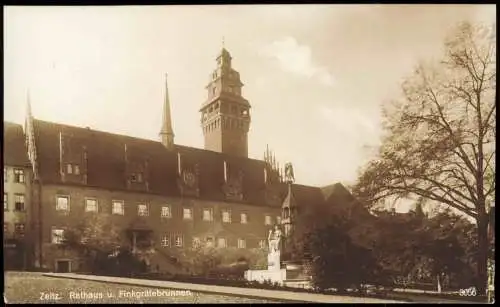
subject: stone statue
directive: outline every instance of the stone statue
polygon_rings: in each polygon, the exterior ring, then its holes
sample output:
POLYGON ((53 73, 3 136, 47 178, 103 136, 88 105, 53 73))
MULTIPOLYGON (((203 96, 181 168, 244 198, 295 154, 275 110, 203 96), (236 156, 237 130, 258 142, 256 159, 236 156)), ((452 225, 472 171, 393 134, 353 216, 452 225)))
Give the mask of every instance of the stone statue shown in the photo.
POLYGON ((280 250, 281 234, 282 234, 280 230, 278 225, 274 225, 274 230, 269 230, 268 238, 269 248, 269 252, 272 253, 278 252, 280 250))
POLYGON ((293 167, 291 163, 286 163, 285 166, 285 181, 288 182, 293 183, 295 180, 294 176, 293 167))

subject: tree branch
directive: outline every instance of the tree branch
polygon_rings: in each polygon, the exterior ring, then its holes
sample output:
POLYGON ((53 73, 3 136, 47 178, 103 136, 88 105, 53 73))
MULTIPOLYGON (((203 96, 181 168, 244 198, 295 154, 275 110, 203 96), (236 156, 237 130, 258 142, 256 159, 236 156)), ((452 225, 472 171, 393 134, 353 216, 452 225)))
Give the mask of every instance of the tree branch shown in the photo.
POLYGON ((470 207, 466 207, 460 206, 455 203, 452 201, 434 193, 434 192, 419 188, 415 187, 410 188, 407 190, 403 187, 399 187, 396 186, 392 187, 396 190, 399 190, 404 193, 411 192, 415 194, 426 198, 444 203, 476 219, 477 215, 476 213, 472 211, 470 207))
POLYGON ((431 93, 432 97, 431 101, 436 105, 439 115, 451 137, 452 141, 454 141, 457 147, 460 151, 463 156, 461 156, 471 172, 471 173, 476 174, 477 172, 461 146, 457 141, 457 139, 454 132, 443 113, 441 105, 440 105, 436 96, 432 88, 428 87, 429 92, 431 93))

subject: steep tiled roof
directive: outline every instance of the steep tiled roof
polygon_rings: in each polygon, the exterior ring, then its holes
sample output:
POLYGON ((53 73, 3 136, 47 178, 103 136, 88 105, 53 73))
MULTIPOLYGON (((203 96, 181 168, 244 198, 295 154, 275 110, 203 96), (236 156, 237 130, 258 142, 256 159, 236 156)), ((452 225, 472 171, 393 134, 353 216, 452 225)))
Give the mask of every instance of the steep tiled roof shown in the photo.
POLYGON ((22 125, 9 122, 4 122, 4 128, 3 157, 5 165, 16 166, 29 166, 30 164, 28 159, 27 152, 25 144, 25 139, 22 125))
MULTIPOLYGON (((265 162, 258 160, 234 156, 202 149, 176 145, 174 150, 168 150, 158 141, 142 139, 99 131, 38 120, 34 120, 34 125, 40 176, 44 183, 62 183, 60 173, 59 142, 59 134, 64 135, 65 145, 65 152, 79 153, 85 148, 87 155, 87 185, 109 189, 126 190, 126 171, 125 144, 129 161, 135 159, 148 160, 148 193, 172 196, 182 196, 177 184, 178 176, 178 153, 182 154, 182 165, 198 165, 199 187, 199 197, 206 200, 225 201, 225 196, 223 191, 224 177, 224 160, 228 164, 230 169, 236 169, 243 172, 243 198, 242 202, 257 205, 267 205, 266 194, 271 188, 264 183, 264 172, 265 162)), ((294 184, 292 190, 298 206, 305 205, 312 202, 323 202, 323 197, 320 188, 294 184)), ((275 205, 281 207, 281 203, 287 194, 287 185, 283 183, 273 184, 272 189, 279 195, 280 203, 275 205)))
POLYGON ((334 204, 338 204, 355 201, 355 199, 351 193, 340 183, 334 183, 336 184, 329 185, 321 188, 322 193, 326 202, 334 204))

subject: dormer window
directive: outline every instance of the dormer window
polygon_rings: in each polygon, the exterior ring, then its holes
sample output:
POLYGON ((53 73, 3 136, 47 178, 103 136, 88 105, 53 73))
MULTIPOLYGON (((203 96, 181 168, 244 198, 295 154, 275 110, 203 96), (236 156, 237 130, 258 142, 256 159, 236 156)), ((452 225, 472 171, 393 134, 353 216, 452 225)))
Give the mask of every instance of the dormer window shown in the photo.
POLYGON ((143 182, 143 178, 142 173, 132 173, 130 177, 130 181, 132 182, 139 183, 143 182))
POLYGON ((78 175, 80 174, 80 169, 78 164, 67 164, 66 170, 67 174, 71 174, 78 175))

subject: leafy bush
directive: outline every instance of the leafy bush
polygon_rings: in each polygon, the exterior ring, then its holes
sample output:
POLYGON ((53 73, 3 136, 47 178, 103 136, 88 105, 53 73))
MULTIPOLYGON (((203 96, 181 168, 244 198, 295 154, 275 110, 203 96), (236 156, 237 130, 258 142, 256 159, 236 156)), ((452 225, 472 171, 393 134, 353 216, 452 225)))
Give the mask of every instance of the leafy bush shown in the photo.
POLYGON ((231 276, 238 275, 242 277, 244 271, 262 264, 267 265, 267 255, 264 250, 258 249, 219 248, 203 246, 185 249, 180 257, 181 263, 184 267, 190 267, 192 275, 200 275, 205 276, 214 275, 225 275, 229 274, 231 276))

